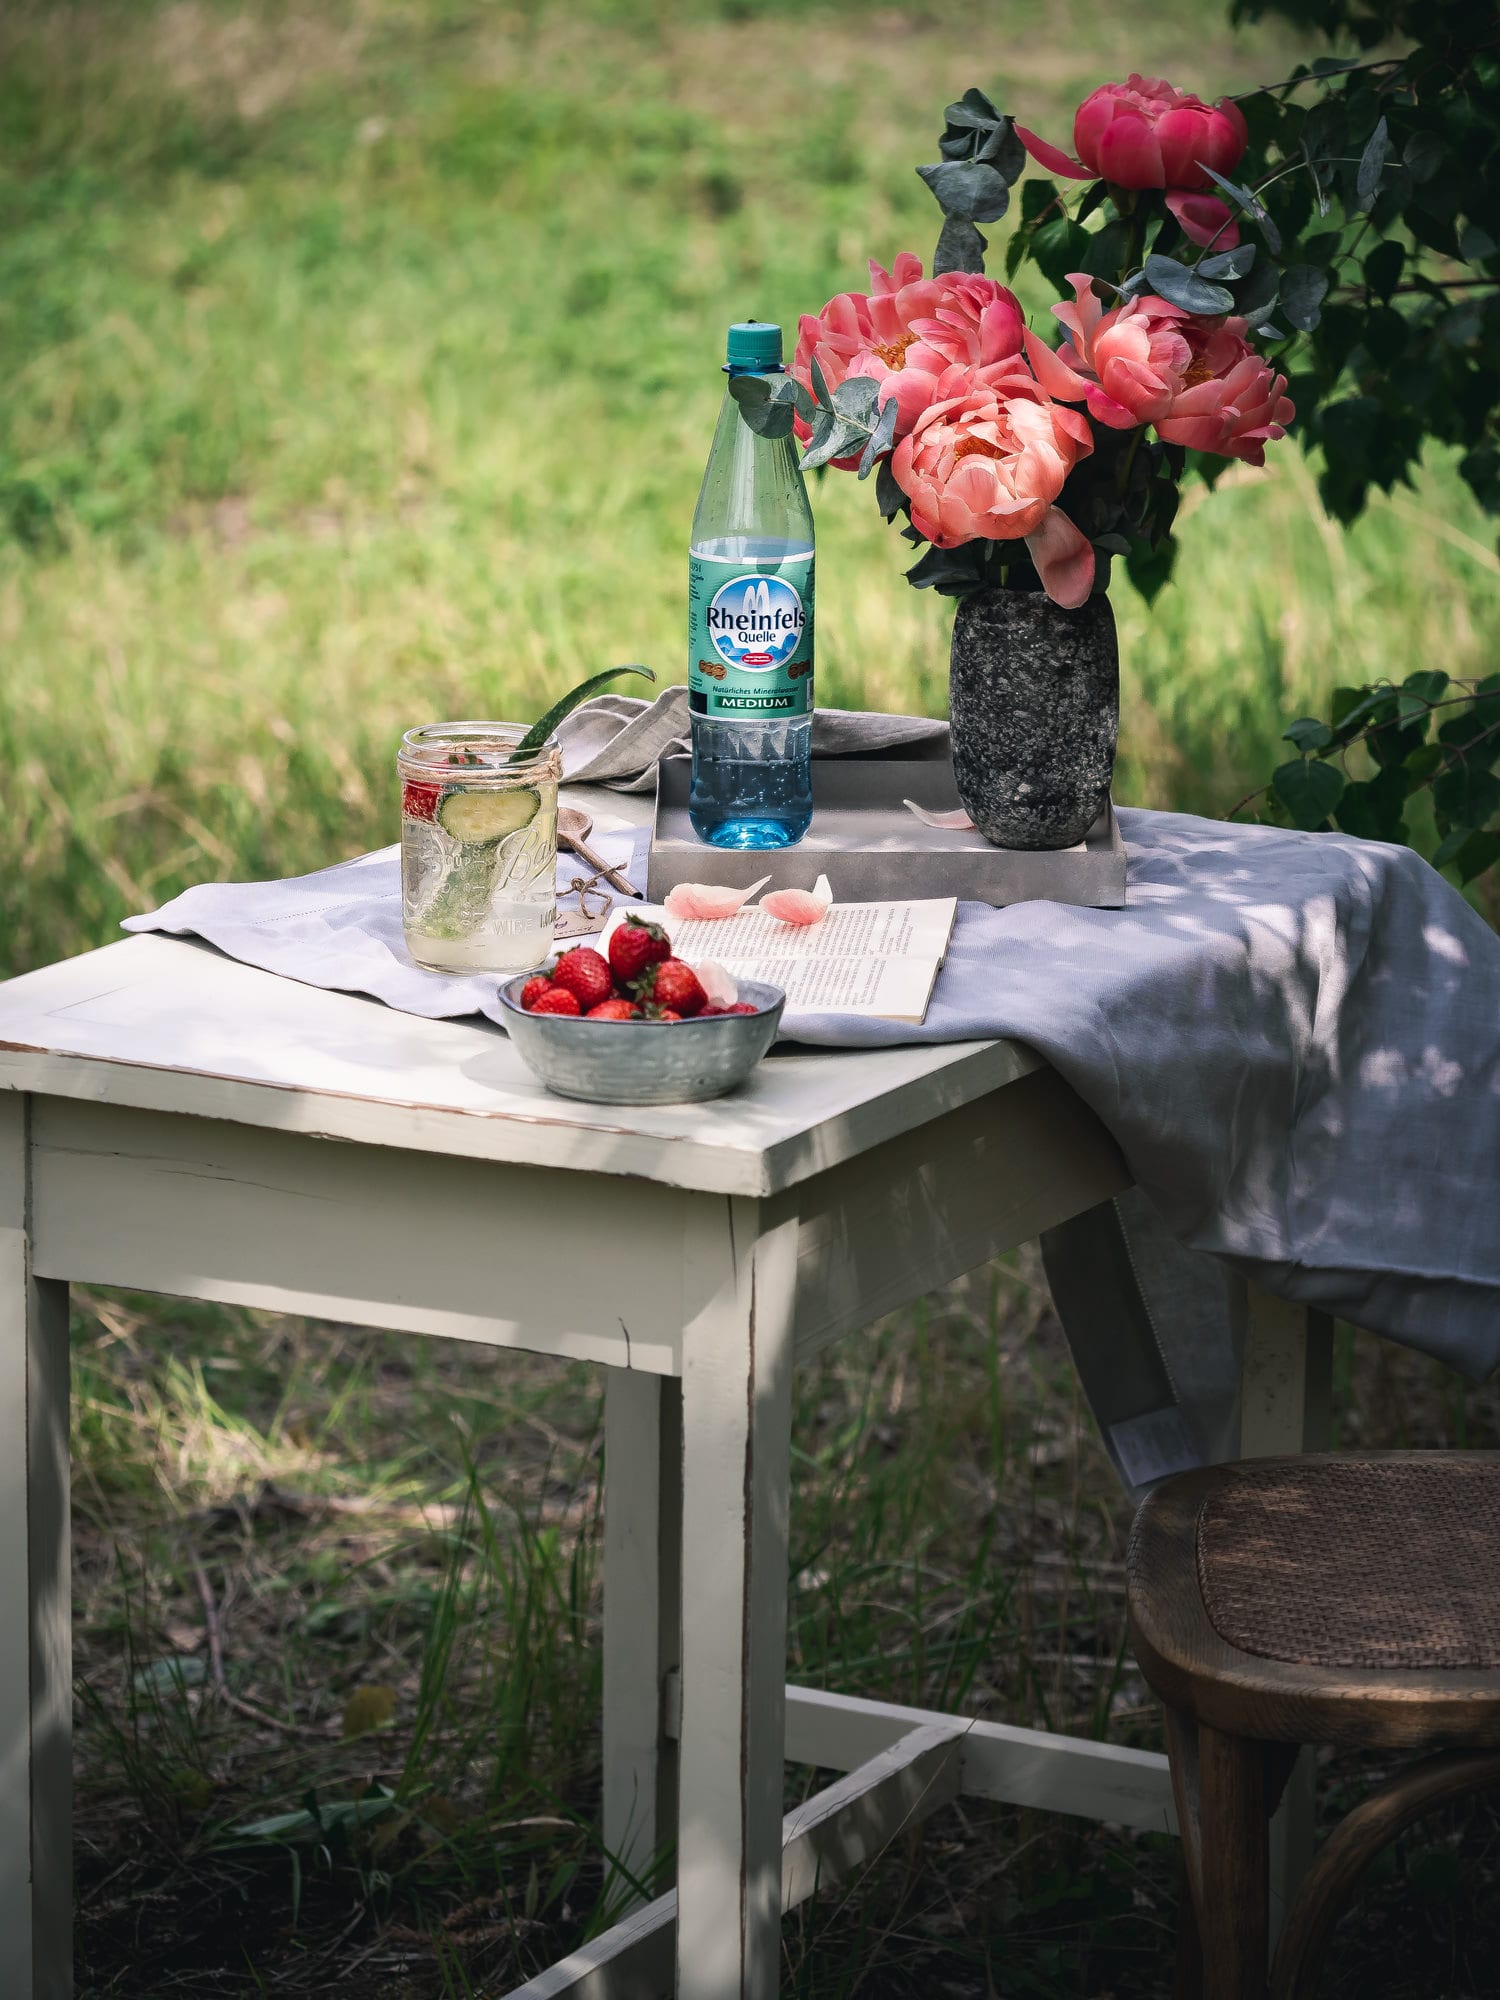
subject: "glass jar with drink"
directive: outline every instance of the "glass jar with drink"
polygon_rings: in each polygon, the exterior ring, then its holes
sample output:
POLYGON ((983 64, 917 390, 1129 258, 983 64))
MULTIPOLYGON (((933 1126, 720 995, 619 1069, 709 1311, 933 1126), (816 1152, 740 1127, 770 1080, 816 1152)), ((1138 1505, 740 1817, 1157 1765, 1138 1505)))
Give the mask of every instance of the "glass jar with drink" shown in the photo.
POLYGON ((416 963, 428 970, 451 973, 518 971, 539 965, 551 950, 556 919, 557 795, 562 766, 559 744, 550 736, 536 747, 521 748, 528 726, 501 722, 455 722, 412 728, 404 734, 397 762, 401 785, 403 919, 407 947, 416 963))

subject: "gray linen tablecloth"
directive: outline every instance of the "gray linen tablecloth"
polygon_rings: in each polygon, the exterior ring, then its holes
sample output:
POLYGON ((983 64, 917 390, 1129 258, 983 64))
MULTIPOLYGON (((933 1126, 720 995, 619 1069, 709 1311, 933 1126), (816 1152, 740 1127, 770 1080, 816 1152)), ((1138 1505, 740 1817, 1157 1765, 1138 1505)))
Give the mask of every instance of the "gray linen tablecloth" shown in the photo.
MULTIPOLYGON (((1273 1291, 1436 1355, 1476 1380, 1500 1364, 1500 940, 1441 877, 1408 849, 1121 808, 1129 871, 1126 909, 1098 911, 1038 902, 998 910, 964 902, 925 1022, 919 1026, 821 1013, 788 1016, 789 1038, 835 1047, 1008 1036, 1038 1049, 1091 1107, 1118 1140, 1139 1190, 1050 1235, 1044 1246, 1050 1280, 1092 1404, 1126 1485, 1137 1490, 1183 1465, 1233 1450, 1237 1367, 1231 1269, 1273 1291)), ((195 933, 237 958, 322 986, 362 992, 421 1015, 498 1014, 493 980, 441 978, 413 967, 401 942, 397 861, 394 849, 287 883, 200 885, 126 928, 195 933)), ((686 747, 684 691, 674 688, 650 705, 611 695, 578 711, 562 731, 569 780, 647 789, 659 755, 686 747)), ((814 728, 817 754, 947 754, 944 723, 820 711, 814 728)), ((643 860, 643 837, 613 836, 613 857, 643 860)))

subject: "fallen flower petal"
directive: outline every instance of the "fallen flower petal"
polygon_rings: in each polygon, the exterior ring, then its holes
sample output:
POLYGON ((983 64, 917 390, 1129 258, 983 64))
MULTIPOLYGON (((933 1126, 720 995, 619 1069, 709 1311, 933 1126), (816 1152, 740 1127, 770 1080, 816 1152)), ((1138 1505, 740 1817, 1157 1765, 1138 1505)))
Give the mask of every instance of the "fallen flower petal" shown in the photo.
POLYGON ((934 829, 955 830, 974 830, 974 822, 968 813, 961 808, 942 811, 934 811, 924 808, 911 799, 903 799, 902 803, 923 824, 934 829))
POLYGON ((700 962, 695 968, 700 983, 703 988, 708 1006, 718 1009, 727 1009, 735 1005, 738 999, 738 989, 736 981, 724 966, 715 960, 700 962))
POLYGON ((674 886, 665 899, 664 909, 667 916, 678 921, 712 921, 730 918, 737 915, 748 899, 756 894, 771 879, 768 874, 745 889, 709 884, 681 883, 674 886))
POLYGON ((777 921, 795 926, 804 927, 821 922, 833 901, 831 886, 826 875, 820 875, 812 891, 789 889, 773 891, 762 899, 759 907, 777 921))

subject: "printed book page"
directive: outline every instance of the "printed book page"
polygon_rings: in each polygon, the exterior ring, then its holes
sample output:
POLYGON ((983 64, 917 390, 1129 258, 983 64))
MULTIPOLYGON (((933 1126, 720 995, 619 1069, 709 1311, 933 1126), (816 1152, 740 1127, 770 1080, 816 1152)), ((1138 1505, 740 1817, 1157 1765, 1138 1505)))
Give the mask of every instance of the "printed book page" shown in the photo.
POLYGON ((723 921, 673 920, 658 906, 618 905, 606 927, 600 947, 631 911, 660 924, 669 932, 675 954, 693 964, 709 958, 723 964, 734 978, 775 983, 787 993, 787 1013, 810 1011, 849 1013, 921 1023, 956 917, 956 898, 904 902, 833 904, 820 923, 801 927, 780 923, 753 905, 723 921))

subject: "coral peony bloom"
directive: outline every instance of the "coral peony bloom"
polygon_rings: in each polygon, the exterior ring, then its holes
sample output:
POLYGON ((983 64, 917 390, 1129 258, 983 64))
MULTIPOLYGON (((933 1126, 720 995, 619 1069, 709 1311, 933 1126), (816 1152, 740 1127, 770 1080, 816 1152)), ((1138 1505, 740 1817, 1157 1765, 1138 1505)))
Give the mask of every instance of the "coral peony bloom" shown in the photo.
MULTIPOLYGON (((938 395, 938 385, 951 368, 987 367, 1011 360, 1021 349, 1023 318, 1016 296, 992 279, 959 272, 924 280, 921 261, 909 252, 896 257, 892 274, 871 262, 871 294, 841 294, 830 300, 819 315, 802 315, 792 372, 810 390, 814 354, 830 391, 848 376, 869 376, 881 384, 880 405, 895 397, 898 407, 896 437, 905 436, 938 395)), ((810 428, 799 418, 796 433, 805 440, 810 428)), ((857 464, 857 457, 833 462, 842 468, 857 464)))
POLYGON ((1047 170, 1080 179, 1099 177, 1124 189, 1159 188, 1197 190, 1208 184, 1205 166, 1225 176, 1233 172, 1248 146, 1248 130, 1238 106, 1226 96, 1213 106, 1164 82, 1132 74, 1125 84, 1103 84, 1082 101, 1074 118, 1075 160, 1019 125, 1015 129, 1031 156, 1047 170))
POLYGON ((972 539, 1025 540, 1045 590, 1061 605, 1074 609, 1088 597, 1094 574, 1093 548, 1073 523, 1053 505, 1074 463, 1092 449, 1092 437, 1081 413, 1053 403, 1020 361, 951 399, 934 403, 895 449, 891 471, 910 500, 913 526, 937 547, 952 548, 972 539))
POLYGON ((1105 312, 1086 274, 1069 274, 1076 301, 1052 309, 1072 337, 1054 354, 1029 352, 1039 380, 1053 397, 1085 401, 1096 421, 1114 428, 1132 429, 1150 422, 1164 441, 1263 465, 1265 441, 1280 438, 1295 414, 1285 381, 1245 340, 1246 320, 1196 316, 1147 293, 1105 312))

